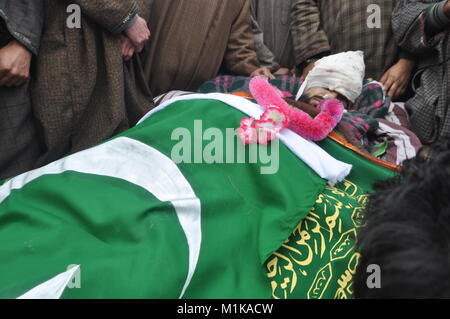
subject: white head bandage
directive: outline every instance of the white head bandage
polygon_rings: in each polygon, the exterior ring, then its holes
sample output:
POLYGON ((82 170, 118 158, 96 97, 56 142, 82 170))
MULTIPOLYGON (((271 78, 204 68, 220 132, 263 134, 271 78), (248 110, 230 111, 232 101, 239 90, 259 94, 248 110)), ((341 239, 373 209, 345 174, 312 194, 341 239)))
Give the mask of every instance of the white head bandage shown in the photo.
POLYGON ((297 100, 302 96, 305 91, 313 87, 320 87, 337 92, 345 97, 352 102, 356 100, 362 91, 365 72, 364 53, 361 51, 350 51, 325 57, 316 62, 314 67, 308 75, 305 80, 297 95, 297 100))

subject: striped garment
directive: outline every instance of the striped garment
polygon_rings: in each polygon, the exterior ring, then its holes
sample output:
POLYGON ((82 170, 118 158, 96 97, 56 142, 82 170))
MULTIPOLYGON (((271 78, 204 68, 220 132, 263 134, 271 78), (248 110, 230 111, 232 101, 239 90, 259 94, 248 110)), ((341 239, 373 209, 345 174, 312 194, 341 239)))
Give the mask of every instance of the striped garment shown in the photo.
POLYGON ((261 52, 257 51, 259 59, 270 63, 271 56, 280 66, 292 69, 295 65, 295 61, 292 37, 290 30, 291 24, 290 10, 294 1, 292 0, 252 0, 252 13, 254 22, 255 40, 257 46, 260 46, 261 52), (261 55, 260 52, 266 53, 261 55))
POLYGON ((440 0, 401 0, 395 10, 393 20, 394 35, 403 49, 407 50, 418 57, 419 64, 415 79, 416 87, 414 96, 406 102, 406 107, 411 113, 411 123, 412 129, 420 138, 423 144, 431 144, 436 142, 441 138, 448 138, 450 134, 450 114, 449 110, 450 100, 450 65, 448 59, 450 55, 449 27, 443 28, 436 34, 427 34, 425 26, 430 22, 426 12, 440 0))
POLYGON ((320 54, 361 50, 365 52, 366 72, 366 77, 378 80, 387 69, 394 64, 399 54, 399 51, 391 30, 391 16, 397 0, 295 0, 292 11, 292 31, 297 65, 301 65, 306 60, 320 54), (372 12, 367 12, 376 5, 381 9, 381 28, 369 28, 368 23, 372 12))
POLYGON ((379 142, 386 138, 386 151, 379 157, 382 159, 395 164, 400 165, 406 160, 414 158, 421 148, 422 144, 419 139, 409 128, 410 126, 409 117, 405 107, 404 103, 391 103, 387 115, 382 119, 378 119, 379 126, 375 133, 375 141, 379 142))

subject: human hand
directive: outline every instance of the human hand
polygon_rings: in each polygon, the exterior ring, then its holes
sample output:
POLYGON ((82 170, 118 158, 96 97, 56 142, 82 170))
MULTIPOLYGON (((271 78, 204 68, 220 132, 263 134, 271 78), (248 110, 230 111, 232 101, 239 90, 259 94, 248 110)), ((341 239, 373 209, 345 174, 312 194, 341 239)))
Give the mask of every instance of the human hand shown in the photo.
POLYGON ((315 64, 318 60, 319 59, 313 59, 303 70, 301 77, 303 80, 306 79, 306 78, 312 69, 314 68, 315 64))
POLYGON ((446 15, 446 16, 450 18, 450 1, 447 1, 447 2, 444 7, 444 12, 446 15))
POLYGON ((125 36, 122 35, 121 37, 122 47, 122 56, 124 61, 129 61, 133 56, 135 52, 135 48, 133 44, 129 38, 125 36))
POLYGON ((22 85, 29 78, 30 68, 32 57, 32 53, 20 43, 14 39, 7 45, 0 49, 0 87, 4 86, 7 87, 14 87, 22 85))
POLYGON ((274 75, 289 75, 291 74, 291 70, 287 68, 281 67, 279 70, 274 73, 274 75))
POLYGON ((266 77, 269 79, 275 79, 274 75, 271 73, 269 69, 265 67, 261 67, 253 72, 250 76, 252 78, 257 76, 261 76, 266 77))
POLYGON ((138 53, 142 51, 146 42, 150 39, 151 33, 149 29, 145 20, 139 16, 138 17, 135 23, 130 28, 125 31, 126 36, 130 39, 134 47, 136 52, 138 52, 138 53))
POLYGON ((294 77, 297 75, 297 67, 293 67, 290 71, 290 75, 294 77))
POLYGON ((395 100, 401 97, 405 92, 408 86, 412 76, 412 72, 414 68, 415 64, 413 61, 406 59, 400 59, 397 63, 388 70, 383 76, 380 81, 384 86, 386 92, 388 96, 395 100))

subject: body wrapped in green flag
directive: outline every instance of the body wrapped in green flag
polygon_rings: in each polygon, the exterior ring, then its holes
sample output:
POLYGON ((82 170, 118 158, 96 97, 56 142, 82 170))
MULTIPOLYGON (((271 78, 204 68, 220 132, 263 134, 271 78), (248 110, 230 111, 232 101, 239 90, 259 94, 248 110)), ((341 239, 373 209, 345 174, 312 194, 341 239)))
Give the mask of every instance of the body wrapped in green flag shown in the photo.
MULTIPOLYGON (((196 121, 201 120, 204 128, 217 128, 225 133, 227 128, 236 127, 244 114, 220 101, 209 99, 186 99, 172 104, 156 113, 131 130, 92 149, 72 155, 48 166, 12 179, 0 187, 0 249, 0 298, 180 298, 329 298, 351 296, 351 282, 347 279, 358 256, 354 248, 361 208, 373 181, 390 177, 393 173, 364 160, 330 141, 324 141, 322 147, 339 159, 353 165, 353 171, 344 182, 333 188, 289 149, 280 142, 278 171, 272 174, 260 174, 264 163, 208 163, 200 161, 174 163, 172 151, 180 141, 173 137, 174 128, 182 128, 194 133, 196 121)), ((191 144, 193 155, 198 147, 207 148, 208 140, 191 144)))

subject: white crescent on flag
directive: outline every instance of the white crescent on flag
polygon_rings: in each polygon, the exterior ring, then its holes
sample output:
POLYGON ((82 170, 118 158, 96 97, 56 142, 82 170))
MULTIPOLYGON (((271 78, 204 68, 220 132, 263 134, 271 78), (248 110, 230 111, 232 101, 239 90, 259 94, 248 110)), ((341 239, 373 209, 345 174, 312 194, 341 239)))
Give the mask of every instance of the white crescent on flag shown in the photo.
MULTIPOLYGON (((157 150, 139 141, 125 137, 121 137, 90 149, 74 154, 50 164, 44 167, 21 175, 9 181, 0 188, 0 204, 15 190, 20 189, 37 178, 45 175, 60 174, 66 171, 73 171, 88 174, 93 174, 121 179, 143 188, 152 194, 159 200, 165 202, 171 202, 175 209, 179 221, 187 239, 189 251, 189 266, 186 280, 180 294, 180 299, 184 295, 191 281, 198 263, 202 238, 201 221, 201 203, 191 186, 177 166, 172 160, 157 150)), ((36 298, 41 297, 58 295, 60 287, 51 280, 49 285, 41 285, 31 290, 36 298)), ((69 273, 64 273, 59 277, 54 277, 64 282, 69 273)), ((70 277, 66 284, 70 281, 70 277)))

